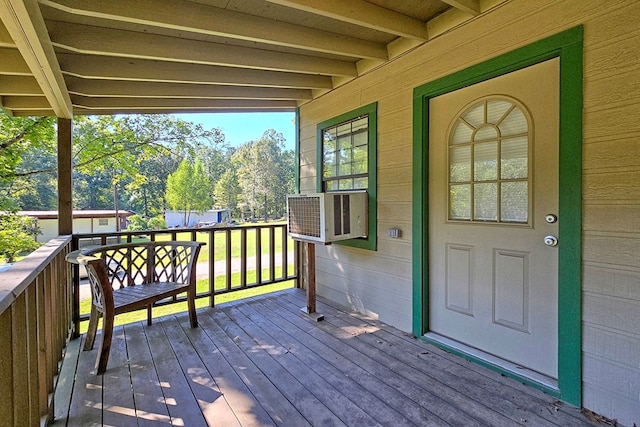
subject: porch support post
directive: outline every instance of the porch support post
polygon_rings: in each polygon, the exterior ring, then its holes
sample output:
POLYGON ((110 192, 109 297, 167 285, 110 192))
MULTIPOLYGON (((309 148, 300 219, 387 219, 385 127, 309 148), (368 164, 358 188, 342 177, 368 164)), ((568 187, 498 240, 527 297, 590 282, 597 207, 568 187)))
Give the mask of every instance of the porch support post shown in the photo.
POLYGON ((324 319, 324 315, 320 314, 316 312, 316 297, 315 264, 315 243, 305 242, 306 264, 305 274, 306 276, 306 293, 307 305, 300 310, 307 314, 317 322, 324 319))
POLYGON ((58 142, 57 140, 58 158, 58 235, 69 235, 73 233, 72 214, 72 137, 72 124, 71 119, 58 118, 58 142))

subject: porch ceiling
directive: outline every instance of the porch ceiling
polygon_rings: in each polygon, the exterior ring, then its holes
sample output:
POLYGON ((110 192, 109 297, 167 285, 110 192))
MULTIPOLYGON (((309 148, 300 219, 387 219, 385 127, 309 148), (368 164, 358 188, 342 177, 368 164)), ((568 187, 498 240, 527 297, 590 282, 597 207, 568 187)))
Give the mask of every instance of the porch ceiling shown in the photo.
POLYGON ((56 115, 60 117, 89 114, 199 112, 212 111, 289 111, 379 66, 481 14, 504 0, 137 0, 0 0, 0 108, 10 115, 56 115))

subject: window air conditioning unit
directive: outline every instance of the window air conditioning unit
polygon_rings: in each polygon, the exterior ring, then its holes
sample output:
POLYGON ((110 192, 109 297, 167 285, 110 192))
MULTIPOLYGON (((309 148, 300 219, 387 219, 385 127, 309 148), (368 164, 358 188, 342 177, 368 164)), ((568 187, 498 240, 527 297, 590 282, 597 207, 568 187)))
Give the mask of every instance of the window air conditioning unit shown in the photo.
POLYGON ((368 196, 366 191, 343 191, 339 192, 287 195, 287 222, 289 235, 295 239, 323 243, 363 237, 367 237, 368 227, 368 196))

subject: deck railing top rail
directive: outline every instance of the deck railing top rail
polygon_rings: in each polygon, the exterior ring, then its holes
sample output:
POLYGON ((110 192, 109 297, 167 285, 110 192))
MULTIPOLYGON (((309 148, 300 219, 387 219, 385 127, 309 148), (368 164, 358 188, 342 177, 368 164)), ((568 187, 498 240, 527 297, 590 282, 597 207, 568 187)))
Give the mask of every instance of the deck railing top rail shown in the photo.
POLYGON ((59 253, 63 251, 72 238, 71 236, 59 236, 52 239, 4 272, 0 273, 0 314, 10 307, 17 297, 25 291, 25 290, 52 261, 59 253))

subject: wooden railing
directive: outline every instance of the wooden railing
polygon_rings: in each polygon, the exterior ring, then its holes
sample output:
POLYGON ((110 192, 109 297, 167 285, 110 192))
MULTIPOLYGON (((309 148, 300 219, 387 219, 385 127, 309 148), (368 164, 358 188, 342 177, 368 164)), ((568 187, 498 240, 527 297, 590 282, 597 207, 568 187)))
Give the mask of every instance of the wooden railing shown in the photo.
POLYGON ((0 400, 0 425, 44 425, 53 419, 53 393, 56 385, 60 362, 73 324, 72 319, 71 268, 64 258, 71 248, 71 236, 61 236, 52 240, 0 275, 0 400))
MULTIPOLYGON (((208 303, 212 308, 215 303, 215 296, 227 293, 293 280, 295 286, 299 287, 299 244, 288 238, 286 224, 259 225, 207 228, 184 228, 164 230, 108 233, 73 234, 73 250, 86 246, 120 242, 130 242, 138 240, 188 240, 205 242, 206 246, 202 248, 200 255, 201 261, 205 252, 208 256, 208 262, 199 262, 197 281, 208 279, 207 289, 198 291, 197 298, 208 298, 208 303), (252 254, 248 251, 253 248, 252 254)), ((88 319, 88 313, 80 313, 79 291, 80 281, 77 265, 73 274, 74 300, 74 317, 76 324, 75 330, 79 332, 79 322, 88 319)), ((186 301, 185 297, 177 297, 158 305, 168 304, 186 301)))

